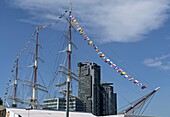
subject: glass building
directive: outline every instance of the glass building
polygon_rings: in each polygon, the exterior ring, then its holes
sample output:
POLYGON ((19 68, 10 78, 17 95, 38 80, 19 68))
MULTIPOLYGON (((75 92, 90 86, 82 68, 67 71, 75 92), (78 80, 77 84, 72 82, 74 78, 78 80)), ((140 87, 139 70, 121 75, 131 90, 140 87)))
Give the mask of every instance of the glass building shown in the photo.
POLYGON ((78 70, 79 80, 79 84, 78 97, 83 100, 85 104, 85 108, 86 112, 90 112, 95 115, 100 115, 100 110, 101 106, 100 101, 100 70, 100 66, 99 66, 95 63, 83 62, 85 63, 80 62, 79 64, 78 62, 78 70))
POLYGON ((112 115, 117 114, 117 108, 116 95, 117 94, 113 93, 113 87, 109 84, 111 83, 104 83, 100 84, 101 79, 101 75, 100 74, 101 70, 100 66, 95 63, 85 62, 80 62, 79 64, 78 62, 78 66, 79 84, 78 97, 84 101, 85 106, 85 110, 86 112, 90 112, 95 115, 99 116, 108 115, 112 115))
POLYGON ((117 97, 115 92, 114 94, 113 87, 113 83, 101 83, 101 95, 102 99, 101 97, 102 100, 101 101, 103 102, 102 106, 103 104, 102 108, 103 112, 102 110, 102 115, 116 115, 117 113, 117 97))

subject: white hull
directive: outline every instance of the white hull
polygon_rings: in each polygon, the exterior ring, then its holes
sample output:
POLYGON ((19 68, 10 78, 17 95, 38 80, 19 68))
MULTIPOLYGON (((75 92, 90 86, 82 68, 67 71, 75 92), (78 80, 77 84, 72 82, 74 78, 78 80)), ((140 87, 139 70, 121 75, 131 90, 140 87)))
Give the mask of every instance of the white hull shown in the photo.
MULTIPOLYGON (((64 117, 66 116, 66 112, 62 111, 58 111, 44 110, 33 110, 35 109, 31 110, 22 109, 12 108, 6 108, 6 117, 64 117)), ((97 117, 97 116, 90 114, 92 113, 76 112, 70 112, 70 117, 97 117)), ((131 115, 127 115, 119 114, 121 115, 117 115, 103 116, 106 117, 152 117, 150 116, 141 116, 131 115)))

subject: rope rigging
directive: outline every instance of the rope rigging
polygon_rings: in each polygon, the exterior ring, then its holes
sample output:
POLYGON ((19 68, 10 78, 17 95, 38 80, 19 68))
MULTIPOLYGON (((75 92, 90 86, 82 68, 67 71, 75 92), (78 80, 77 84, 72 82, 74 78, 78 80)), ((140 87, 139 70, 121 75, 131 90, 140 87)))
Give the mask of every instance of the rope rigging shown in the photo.
MULTIPOLYGON (((100 50, 98 48, 91 40, 86 34, 82 28, 73 16, 71 16, 73 24, 77 27, 77 29, 82 37, 87 41, 87 44, 92 46, 101 59, 122 76, 130 81, 134 84, 138 86, 142 89, 145 89, 149 87, 147 86, 142 84, 138 79, 134 79, 133 77, 128 74, 123 70, 116 65, 118 64, 115 64, 115 60, 112 57, 108 56, 107 56, 100 50), (109 60, 112 59, 113 59, 113 61, 109 60)), ((51 79, 48 85, 43 81, 42 76, 44 75, 39 74, 41 79, 42 84, 43 82, 44 87, 45 85, 48 86, 48 91, 51 91, 52 87, 55 82, 55 80, 58 80, 59 82, 59 79, 57 79, 58 74, 58 70, 55 68, 58 68, 60 62, 62 58, 63 61, 63 57, 59 56, 56 56, 55 61, 55 62, 51 71, 53 71, 51 77, 51 79)), ((51 27, 60 22, 63 17, 64 17, 67 12, 66 10, 56 21, 47 25, 40 26, 36 27, 36 31, 39 31, 46 28, 51 27)), ((60 54, 65 51, 66 43, 63 38, 64 38, 64 35, 62 35, 61 42, 56 50, 61 52, 57 54, 60 54), (60 51, 63 50, 64 48, 64 51, 60 51)), ((24 47, 18 55, 17 53, 17 57, 20 57, 28 48, 31 42, 33 36, 35 36, 35 33, 33 33, 31 39, 26 43, 24 47)), ((142 107, 140 108, 144 107, 144 104, 142 104, 138 107, 135 108, 137 108, 142 107)), ((142 111, 141 109, 139 113, 143 113, 145 109, 142 111)), ((30 77, 28 71, 27 73, 27 77, 30 77)), ((50 94, 52 93, 50 92, 49 93, 49 97, 53 97, 50 94)), ((64 59, 64 64, 66 64, 66 59, 64 59)), ((54 95, 56 95, 56 91, 55 90, 54 95)), ((75 62, 76 60, 76 56, 74 60, 75 62)), ((31 75, 32 79, 33 74, 31 74, 32 76, 31 75)), ((30 94, 31 90, 29 90, 29 92, 30 94)), ((28 96, 29 94, 27 94, 27 98, 28 96)), ((148 106, 147 104, 146 108, 148 106)), ((12 69, 11 72, 13 71, 12 69)), ((104 95, 103 93, 102 95, 104 95)), ((113 104, 112 106, 114 106, 113 104)), ((60 75, 61 77, 61 74, 60 75)), ((63 79, 62 80, 63 82, 63 79)))
POLYGON ((77 29, 82 37, 85 39, 83 40, 86 40, 88 45, 91 45, 97 53, 98 55, 99 53, 99 57, 106 63, 108 63, 108 65, 119 73, 121 73, 119 74, 126 78, 130 81, 131 81, 142 89, 148 88, 148 86, 146 86, 141 83, 137 80, 135 79, 130 75, 120 68, 118 67, 120 66, 118 66, 100 50, 98 48, 89 37, 84 31, 84 30, 79 24, 76 19, 72 16, 70 16, 72 19, 73 24, 77 27, 77 29))
MULTIPOLYGON (((61 16, 60 15, 56 21, 45 26, 41 26, 37 27, 35 32, 32 34, 30 39, 28 40, 30 41, 27 41, 22 50, 15 56, 20 57, 21 57, 30 46, 31 42, 34 42, 32 41, 34 37, 35 39, 35 33, 41 29, 54 26, 56 24, 60 22, 63 18, 67 12, 67 9, 61 16)), ((13 83, 11 82, 12 80, 10 79, 7 84, 6 93, 5 91, 5 96, 4 100, 6 100, 3 102, 8 103, 6 102, 8 97, 6 96, 10 94, 9 89, 11 87, 9 83, 13 83)), ((30 95, 31 91, 32 90, 27 91, 26 90, 23 92, 25 93, 27 92, 27 97, 25 94, 24 94, 21 96, 23 100, 23 98, 28 98, 26 99, 30 98, 28 95, 30 95)), ((30 72, 31 73, 27 72, 25 73, 27 74, 25 78, 27 78, 31 76, 33 78, 32 76, 34 75, 30 72)), ((11 73, 14 72, 15 64, 14 66, 11 70, 11 73)), ((32 61, 34 56, 32 56, 30 60, 31 61, 32 61)), ((30 67, 30 65, 26 68, 31 67, 33 66, 31 65, 30 67)), ((44 81, 40 81, 44 83, 42 84, 45 84, 44 81)), ((24 71, 26 70, 24 65, 24 71)), ((18 96, 20 95, 19 93, 21 92, 18 92, 18 96)), ((26 88, 19 88, 21 89, 25 89, 26 88)), ((27 57, 25 58, 29 58, 31 57, 27 57)), ((23 59, 24 61, 27 59, 23 59)), ((24 78, 23 75, 22 78, 24 78)), ((10 90, 11 91, 13 90, 10 90)))

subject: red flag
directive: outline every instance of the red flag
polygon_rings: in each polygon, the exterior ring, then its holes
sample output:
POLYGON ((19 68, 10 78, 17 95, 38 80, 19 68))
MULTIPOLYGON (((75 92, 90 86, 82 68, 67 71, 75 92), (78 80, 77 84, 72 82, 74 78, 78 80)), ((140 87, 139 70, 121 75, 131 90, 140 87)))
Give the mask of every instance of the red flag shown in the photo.
POLYGON ((128 78, 130 76, 127 74, 123 76, 126 78, 128 78))
POLYGON ((93 43, 94 42, 90 41, 89 40, 88 45, 93 44, 93 43))
POLYGON ((40 26, 35 28, 37 29, 35 30, 39 30, 46 27, 47 26, 40 26))
POLYGON ((80 30, 78 31, 82 30, 81 27, 78 27, 77 30, 80 30))
POLYGON ((109 62, 110 60, 111 59, 106 59, 105 62, 109 62))
POLYGON ((147 86, 142 86, 141 89, 143 89, 147 88, 147 86))
POLYGON ((141 86, 142 86, 142 83, 140 83, 136 85, 141 86))
POLYGON ((129 77, 129 81, 133 81, 135 79, 131 77, 130 79, 129 77))
POLYGON ((119 73, 123 71, 124 70, 118 69, 117 72, 119 73))
POLYGON ((111 64, 110 67, 115 67, 117 65, 115 64, 111 64))
POLYGON ((134 83, 138 83, 139 81, 138 80, 134 80, 134 83))
POLYGON ((87 35, 82 36, 86 39, 87 37, 87 35))

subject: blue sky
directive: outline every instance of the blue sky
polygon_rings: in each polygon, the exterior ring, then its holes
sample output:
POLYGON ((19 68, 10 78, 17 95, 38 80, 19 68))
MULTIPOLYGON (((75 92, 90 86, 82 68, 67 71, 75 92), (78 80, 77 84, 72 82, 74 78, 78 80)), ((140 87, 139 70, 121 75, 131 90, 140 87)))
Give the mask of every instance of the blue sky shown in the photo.
MULTIPOLYGON (((119 106, 124 106, 125 101, 120 97, 122 96, 128 99, 126 100, 132 101, 139 97, 139 95, 136 96, 134 92, 136 92, 143 95, 151 91, 159 85, 161 88, 154 98, 145 114, 165 117, 169 117, 170 113, 169 109, 170 101, 169 83, 170 81, 169 77, 170 65, 170 54, 169 50, 170 46, 169 27, 170 27, 169 10, 170 9, 169 0, 115 0, 114 2, 110 0, 106 2, 102 2, 98 0, 94 1, 87 0, 77 2, 76 0, 72 0, 73 14, 79 23, 91 39, 98 47, 105 54, 120 67, 136 79, 147 85, 149 88, 143 91, 132 83, 124 79, 113 70, 99 58, 92 48, 87 45, 78 33, 74 35, 75 43, 79 49, 73 57, 75 59, 75 63, 78 61, 86 61, 86 60, 95 62, 102 66, 102 81, 114 82, 115 90, 118 94, 119 106), (132 91, 132 94, 126 92, 131 92, 132 91)), ((1 16, 0 21, 1 25, 0 30, 1 43, 0 44, 1 57, 0 66, 1 70, 0 75, 1 73, 0 97, 4 96, 6 85, 11 75, 11 69, 13 66, 16 56, 23 48, 25 43, 29 40, 31 35, 34 31, 36 26, 45 25, 55 21, 64 11, 68 9, 69 3, 70 1, 65 0, 61 1, 57 0, 44 0, 43 2, 40 0, 4 0, 0 2, 0 12, 1 16)), ((65 25, 65 21, 61 21, 59 24, 55 24, 52 28, 46 29, 40 32, 41 43, 44 48, 41 53, 42 57, 47 61, 46 54, 50 56, 56 56, 51 54, 55 48, 55 43, 58 44, 57 42, 53 43, 56 38, 59 40, 62 35, 65 25), (53 45, 47 45, 52 41, 53 45), (42 54, 44 50, 45 54, 42 54)), ((50 65, 51 69, 55 66, 50 65)), ((45 68, 42 64, 43 70, 45 70, 45 68)), ((44 82, 48 82, 47 78, 44 82)), ((44 74, 42 75, 49 77, 44 74)))

